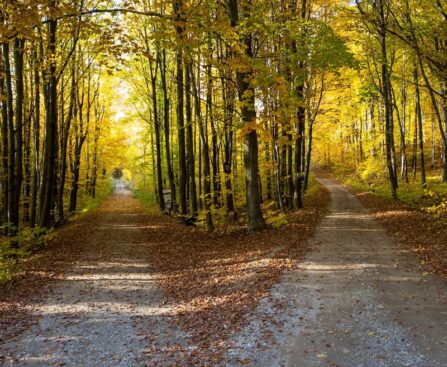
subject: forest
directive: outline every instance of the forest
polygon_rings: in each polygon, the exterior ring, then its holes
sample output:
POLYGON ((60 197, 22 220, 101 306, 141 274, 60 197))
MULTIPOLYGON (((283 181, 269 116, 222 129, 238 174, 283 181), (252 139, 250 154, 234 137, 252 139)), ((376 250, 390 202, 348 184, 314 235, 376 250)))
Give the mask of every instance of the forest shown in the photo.
POLYGON ((2 10, 2 71, 0 83, 2 94, 2 169, 1 173, 2 223, 8 235, 14 235, 20 226, 47 228, 64 222, 66 216, 78 209, 78 196, 95 198, 98 186, 109 185, 109 177, 114 168, 127 170, 134 187, 151 194, 163 212, 167 209, 162 189, 171 189, 172 210, 187 218, 203 217, 209 230, 213 228, 213 212, 226 212, 235 218, 240 210, 246 212, 248 229, 256 231, 266 226, 261 204, 274 201, 275 208, 284 212, 302 207, 302 195, 308 189, 311 163, 325 167, 337 167, 357 173, 370 185, 387 180, 393 197, 398 197, 398 188, 416 180, 426 188, 428 172, 439 172, 440 181, 447 182, 447 147, 446 26, 446 6, 440 1, 360 1, 355 4, 338 1, 309 1, 224 2, 218 1, 196 2, 131 1, 120 4, 104 1, 58 1, 4 2, 2 10), (127 104, 118 108, 117 101, 127 104))
MULTIPOLYGON (((1 0, 0 17, 0 159, 0 283, 10 281, 21 268, 18 264, 64 236, 71 226, 100 214, 129 209, 129 216, 138 204, 151 213, 146 226, 155 220, 153 236, 170 236, 177 249, 157 249, 156 261, 173 261, 176 251, 185 256, 183 266, 215 261, 199 257, 223 250, 229 259, 247 245, 259 246, 247 251, 244 256, 257 252, 267 256, 266 240, 303 243, 319 233, 318 221, 329 219, 338 201, 330 180, 348 188, 388 231, 395 241, 411 243, 420 265, 429 264, 437 274, 447 275, 446 223, 447 219, 447 1, 441 0, 16 0, 1 0), (211 246, 208 250, 191 247, 194 235, 211 246), (134 199, 120 198, 127 190, 134 199), (417 236, 428 235, 431 245, 417 236), (180 233, 184 236, 185 249, 181 245, 180 233)), ((289 265, 283 264, 266 281, 270 288, 289 265)), ((204 357, 196 356, 197 365, 218 365, 203 363, 204 357)), ((166 365, 177 365, 174 359, 165 359, 166 365)), ((183 299, 179 289, 172 299, 183 299)), ((264 361, 252 365, 276 365, 264 361)), ((298 262, 307 250, 294 258, 298 262)), ((238 302, 251 302, 242 296, 238 302)), ((356 366, 353 361, 340 365, 356 366)), ((92 361, 76 365, 94 365, 92 361)))

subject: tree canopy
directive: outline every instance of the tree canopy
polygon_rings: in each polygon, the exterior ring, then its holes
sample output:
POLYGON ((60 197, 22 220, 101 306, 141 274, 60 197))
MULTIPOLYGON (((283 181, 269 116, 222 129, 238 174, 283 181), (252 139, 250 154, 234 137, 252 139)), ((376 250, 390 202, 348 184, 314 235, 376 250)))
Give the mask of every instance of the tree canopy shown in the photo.
POLYGON ((133 189, 150 195, 162 211, 180 215, 186 223, 200 221, 211 231, 224 218, 243 221, 250 231, 261 230, 270 219, 266 212, 282 213, 303 207, 302 195, 308 190, 311 167, 317 166, 358 173, 358 178, 372 186, 375 182, 389 182, 391 195, 398 198, 400 186, 417 179, 425 189, 428 168, 440 176, 441 182, 447 182, 447 5, 442 1, 382 0, 332 1, 314 0, 209 0, 127 0, 119 1, 63 0, 1 1, 0 17, 1 169, 1 221, 5 234, 15 237, 19 228, 48 228, 65 222, 68 213, 74 213, 88 200, 108 191, 112 177, 123 175, 133 189))

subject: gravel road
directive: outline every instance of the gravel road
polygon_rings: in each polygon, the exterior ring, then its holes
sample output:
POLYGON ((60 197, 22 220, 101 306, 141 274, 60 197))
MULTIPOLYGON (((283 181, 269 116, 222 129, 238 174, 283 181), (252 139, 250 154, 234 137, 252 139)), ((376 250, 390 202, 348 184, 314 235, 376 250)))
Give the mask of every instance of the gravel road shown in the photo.
POLYGON ((62 280, 50 284, 49 296, 33 305, 34 315, 39 321, 24 334, 20 334, 0 345, 0 365, 45 367, 50 366, 96 367, 107 366, 170 366, 170 361, 165 352, 173 348, 174 344, 182 340, 183 334, 171 326, 169 318, 171 310, 162 304, 162 295, 156 284, 158 274, 154 272, 150 264, 151 231, 157 231, 158 226, 149 220, 148 216, 127 189, 120 187, 99 209, 98 222, 91 224, 96 226, 92 236, 88 238, 79 258, 73 259, 73 263, 62 280))
POLYGON ((361 367, 389 366, 434 367, 447 366, 447 289, 445 281, 422 270, 416 257, 402 252, 403 247, 393 243, 387 233, 371 216, 355 197, 339 185, 322 178, 321 182, 330 190, 332 198, 329 213, 317 228, 315 236, 311 241, 311 250, 299 267, 287 272, 268 298, 263 299, 248 327, 233 339, 236 346, 228 352, 234 361, 242 359, 247 366, 286 366, 307 367, 320 366, 361 367))

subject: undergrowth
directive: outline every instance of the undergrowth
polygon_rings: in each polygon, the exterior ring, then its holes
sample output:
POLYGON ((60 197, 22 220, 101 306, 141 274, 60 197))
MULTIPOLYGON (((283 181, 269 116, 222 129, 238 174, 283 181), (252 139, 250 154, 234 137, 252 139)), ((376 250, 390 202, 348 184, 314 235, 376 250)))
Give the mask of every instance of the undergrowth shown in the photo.
MULTIPOLYGON (((397 193, 398 197, 398 201, 414 209, 417 209, 431 214, 433 218, 440 221, 447 226, 447 184, 441 182, 439 172, 427 172, 426 188, 422 187, 419 176, 415 179, 411 178, 409 184, 399 179, 399 187, 397 193)), ((369 192, 389 200, 393 200, 388 182, 385 176, 380 177, 368 171, 369 173, 362 172, 360 174, 354 171, 346 172, 346 170, 342 171, 335 169, 332 173, 341 182, 359 192, 369 192)))
MULTIPOLYGON (((43 247, 53 236, 54 230, 40 227, 36 227, 32 228, 25 228, 19 232, 16 236, 10 237, 2 237, 0 240, 0 283, 5 282, 11 279, 12 275, 18 268, 20 259, 26 258, 43 247)), ((2 230, 7 229, 3 227, 2 230)))
MULTIPOLYGON (((41 249, 54 237, 55 229, 49 229, 36 226, 32 228, 28 227, 22 227, 16 236, 0 236, 0 284, 11 280, 13 274, 19 270, 20 266, 20 260, 25 259, 37 251, 41 249)), ((81 216, 86 213, 98 207, 115 189, 108 179, 102 182, 98 185, 95 198, 92 198, 88 195, 80 195, 78 203, 78 209, 75 214, 75 217, 81 216)), ((7 228, 7 225, 0 228, 0 233, 4 233, 14 228, 7 228)))
MULTIPOLYGON (((213 223, 215 231, 221 233, 229 233, 239 231, 245 227, 247 222, 247 215, 244 206, 245 197, 235 196, 235 205, 237 209, 235 213, 229 213, 226 206, 216 207, 212 204, 210 209, 212 216, 213 223)), ((265 221, 268 227, 277 229, 289 223, 288 213, 280 210, 274 200, 265 200, 262 204, 262 209, 265 221)), ((145 208, 154 214, 158 212, 160 214, 157 204, 157 199, 154 193, 141 189, 133 189, 133 197, 137 199, 145 208)), ((308 190, 304 193, 303 197, 304 205, 312 205, 312 200, 320 194, 322 188, 315 178, 315 176, 311 173, 309 180, 308 190)), ((201 229, 206 229, 206 210, 199 210, 196 223, 201 229)), ((198 198, 203 202, 205 198, 198 198)))

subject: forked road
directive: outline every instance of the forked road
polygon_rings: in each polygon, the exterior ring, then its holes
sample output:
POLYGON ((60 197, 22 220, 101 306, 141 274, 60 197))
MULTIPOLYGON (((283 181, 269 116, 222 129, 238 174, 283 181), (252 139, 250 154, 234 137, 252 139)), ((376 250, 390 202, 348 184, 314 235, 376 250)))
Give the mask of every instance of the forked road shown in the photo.
MULTIPOLYGON (((281 282, 274 287, 270 297, 263 299, 254 314, 250 315, 251 322, 234 338, 223 365, 272 367, 283 365, 301 367, 325 366, 360 367, 391 366, 432 367, 447 366, 447 312, 446 283, 438 277, 422 273, 415 258, 403 252, 351 194, 329 180, 320 180, 331 191, 332 201, 329 213, 320 224, 310 244, 311 250, 299 267, 286 272, 281 282)), ((33 306, 34 314, 38 321, 33 327, 0 345, 0 365, 45 367, 50 366, 162 366, 183 365, 166 359, 165 352, 187 337, 169 324, 169 309, 161 304, 163 297, 157 286, 157 273, 151 263, 151 246, 160 246, 160 238, 169 238, 169 230, 161 219, 146 214, 125 189, 105 201, 95 216, 95 229, 78 257, 70 261, 70 268, 63 279, 50 285, 50 295, 33 306)), ((170 246, 168 240, 161 245, 170 246)))
POLYGON ((270 299, 261 302, 255 321, 251 323, 244 334, 237 340, 239 347, 232 351, 233 355, 245 355, 253 366, 270 366, 283 365, 301 367, 323 366, 360 367, 391 366, 432 367, 447 366, 447 286, 442 279, 422 272, 414 256, 402 253, 402 248, 393 242, 382 227, 377 223, 352 194, 330 180, 321 179, 321 183, 329 189, 332 197, 329 213, 318 226, 314 237, 311 241, 311 250, 300 267, 285 274, 281 283, 276 286, 270 299), (275 336, 276 341, 266 344, 261 352, 254 347, 246 348, 257 344, 255 339, 267 331, 275 336), (280 300, 286 303, 279 310, 273 305, 280 300), (258 323, 267 316, 273 317, 273 322, 258 323))

